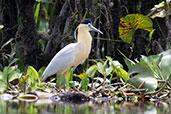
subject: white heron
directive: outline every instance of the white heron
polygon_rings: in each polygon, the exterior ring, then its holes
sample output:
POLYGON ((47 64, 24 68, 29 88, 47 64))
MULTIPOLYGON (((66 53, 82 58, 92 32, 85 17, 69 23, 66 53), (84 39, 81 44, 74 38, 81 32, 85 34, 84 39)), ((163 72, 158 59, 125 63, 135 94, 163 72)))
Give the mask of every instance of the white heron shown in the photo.
POLYGON ((43 73, 42 77, 42 81, 46 80, 49 77, 57 73, 61 73, 62 74, 68 71, 72 66, 76 66, 82 63, 87 59, 89 55, 91 50, 92 38, 92 37, 89 31, 95 31, 100 33, 103 34, 100 30, 94 27, 93 26, 90 19, 86 18, 80 23, 78 27, 77 26, 78 31, 77 38, 75 34, 74 35, 77 39, 77 41, 78 42, 69 44, 59 51, 53 58, 50 62, 47 67, 43 73))

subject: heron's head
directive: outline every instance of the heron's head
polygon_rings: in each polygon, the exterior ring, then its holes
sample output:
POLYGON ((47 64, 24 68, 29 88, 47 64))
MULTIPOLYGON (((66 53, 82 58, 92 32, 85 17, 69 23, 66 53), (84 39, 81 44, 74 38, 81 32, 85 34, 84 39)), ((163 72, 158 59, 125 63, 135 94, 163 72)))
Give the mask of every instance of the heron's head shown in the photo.
POLYGON ((99 30, 100 29, 95 28, 92 24, 92 22, 89 18, 85 18, 76 29, 74 33, 74 36, 76 40, 76 35, 77 29, 79 29, 83 28, 84 30, 91 31, 95 31, 100 33, 102 34, 104 33, 99 30))
POLYGON ((98 32, 102 34, 104 33, 102 32, 98 29, 96 28, 92 25, 92 21, 88 18, 85 18, 80 24, 78 28, 81 27, 83 27, 89 31, 93 31, 98 32))

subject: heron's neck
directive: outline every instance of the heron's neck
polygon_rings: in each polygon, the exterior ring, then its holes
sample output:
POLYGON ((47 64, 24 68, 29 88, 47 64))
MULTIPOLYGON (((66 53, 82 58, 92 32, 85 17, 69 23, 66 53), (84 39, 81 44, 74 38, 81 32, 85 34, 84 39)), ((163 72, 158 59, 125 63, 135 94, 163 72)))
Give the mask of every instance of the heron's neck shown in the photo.
POLYGON ((78 28, 78 32, 77 41, 78 43, 82 43, 86 45, 91 45, 92 39, 90 32, 86 29, 84 28, 78 28))

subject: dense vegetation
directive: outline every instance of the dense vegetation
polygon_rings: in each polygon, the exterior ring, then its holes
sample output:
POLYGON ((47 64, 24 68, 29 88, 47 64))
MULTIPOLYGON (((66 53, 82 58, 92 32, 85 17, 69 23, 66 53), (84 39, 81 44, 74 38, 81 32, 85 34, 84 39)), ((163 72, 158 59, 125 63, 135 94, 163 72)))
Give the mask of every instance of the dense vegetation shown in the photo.
POLYGON ((153 98, 157 98, 166 99, 170 98, 171 84, 171 49, 171 20, 169 16, 170 14, 170 0, 153 0, 149 1, 141 0, 134 1, 128 0, 35 0, 11 0, 13 1, 3 0, 0 3, 0 41, 0 93, 6 92, 15 94, 24 93, 22 92, 29 93, 35 90, 41 90, 58 88, 60 75, 57 77, 56 86, 53 86, 54 78, 48 79, 49 83, 41 82, 40 80, 42 73, 49 62, 56 53, 66 45, 74 41, 74 32, 80 21, 87 17, 93 20, 93 25, 105 33, 103 35, 92 33, 93 41, 91 53, 88 60, 77 68, 74 72, 72 67, 67 75, 63 77, 62 81, 66 80, 67 90, 75 88, 73 89, 84 91, 88 95, 95 97, 110 97, 116 95, 124 97, 129 96, 138 96, 138 98, 145 98, 149 95, 153 98))

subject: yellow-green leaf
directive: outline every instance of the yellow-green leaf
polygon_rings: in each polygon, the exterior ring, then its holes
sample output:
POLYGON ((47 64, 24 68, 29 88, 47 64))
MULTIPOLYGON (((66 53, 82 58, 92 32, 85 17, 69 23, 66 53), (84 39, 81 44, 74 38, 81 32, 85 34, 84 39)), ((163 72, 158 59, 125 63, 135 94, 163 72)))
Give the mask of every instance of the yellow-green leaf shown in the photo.
POLYGON ((123 69, 121 68, 120 68, 116 69, 116 71, 117 76, 119 76, 119 77, 124 79, 124 80, 126 83, 128 79, 129 81, 129 76, 127 76, 127 72, 123 69))
POLYGON ((95 65, 90 66, 87 70, 86 73, 90 78, 93 78, 97 70, 97 66, 95 65))
POLYGON ((142 29, 150 32, 154 29, 152 28, 153 24, 150 18, 148 18, 148 17, 141 14, 130 14, 125 17, 121 18, 120 17, 119 33, 120 38, 125 42, 127 43, 131 43, 132 39, 133 36, 136 30, 136 29, 140 28, 138 29, 142 29))
POLYGON ((85 73, 84 73, 77 75, 78 74, 74 74, 75 77, 79 77, 81 80, 88 77, 89 76, 85 73))
POLYGON ((89 78, 84 78, 81 82, 81 86, 85 91, 87 89, 89 82, 89 78))
POLYGON ((31 66, 29 66, 27 70, 27 74, 30 76, 32 84, 34 81, 35 80, 39 78, 39 75, 35 68, 34 68, 31 66))

